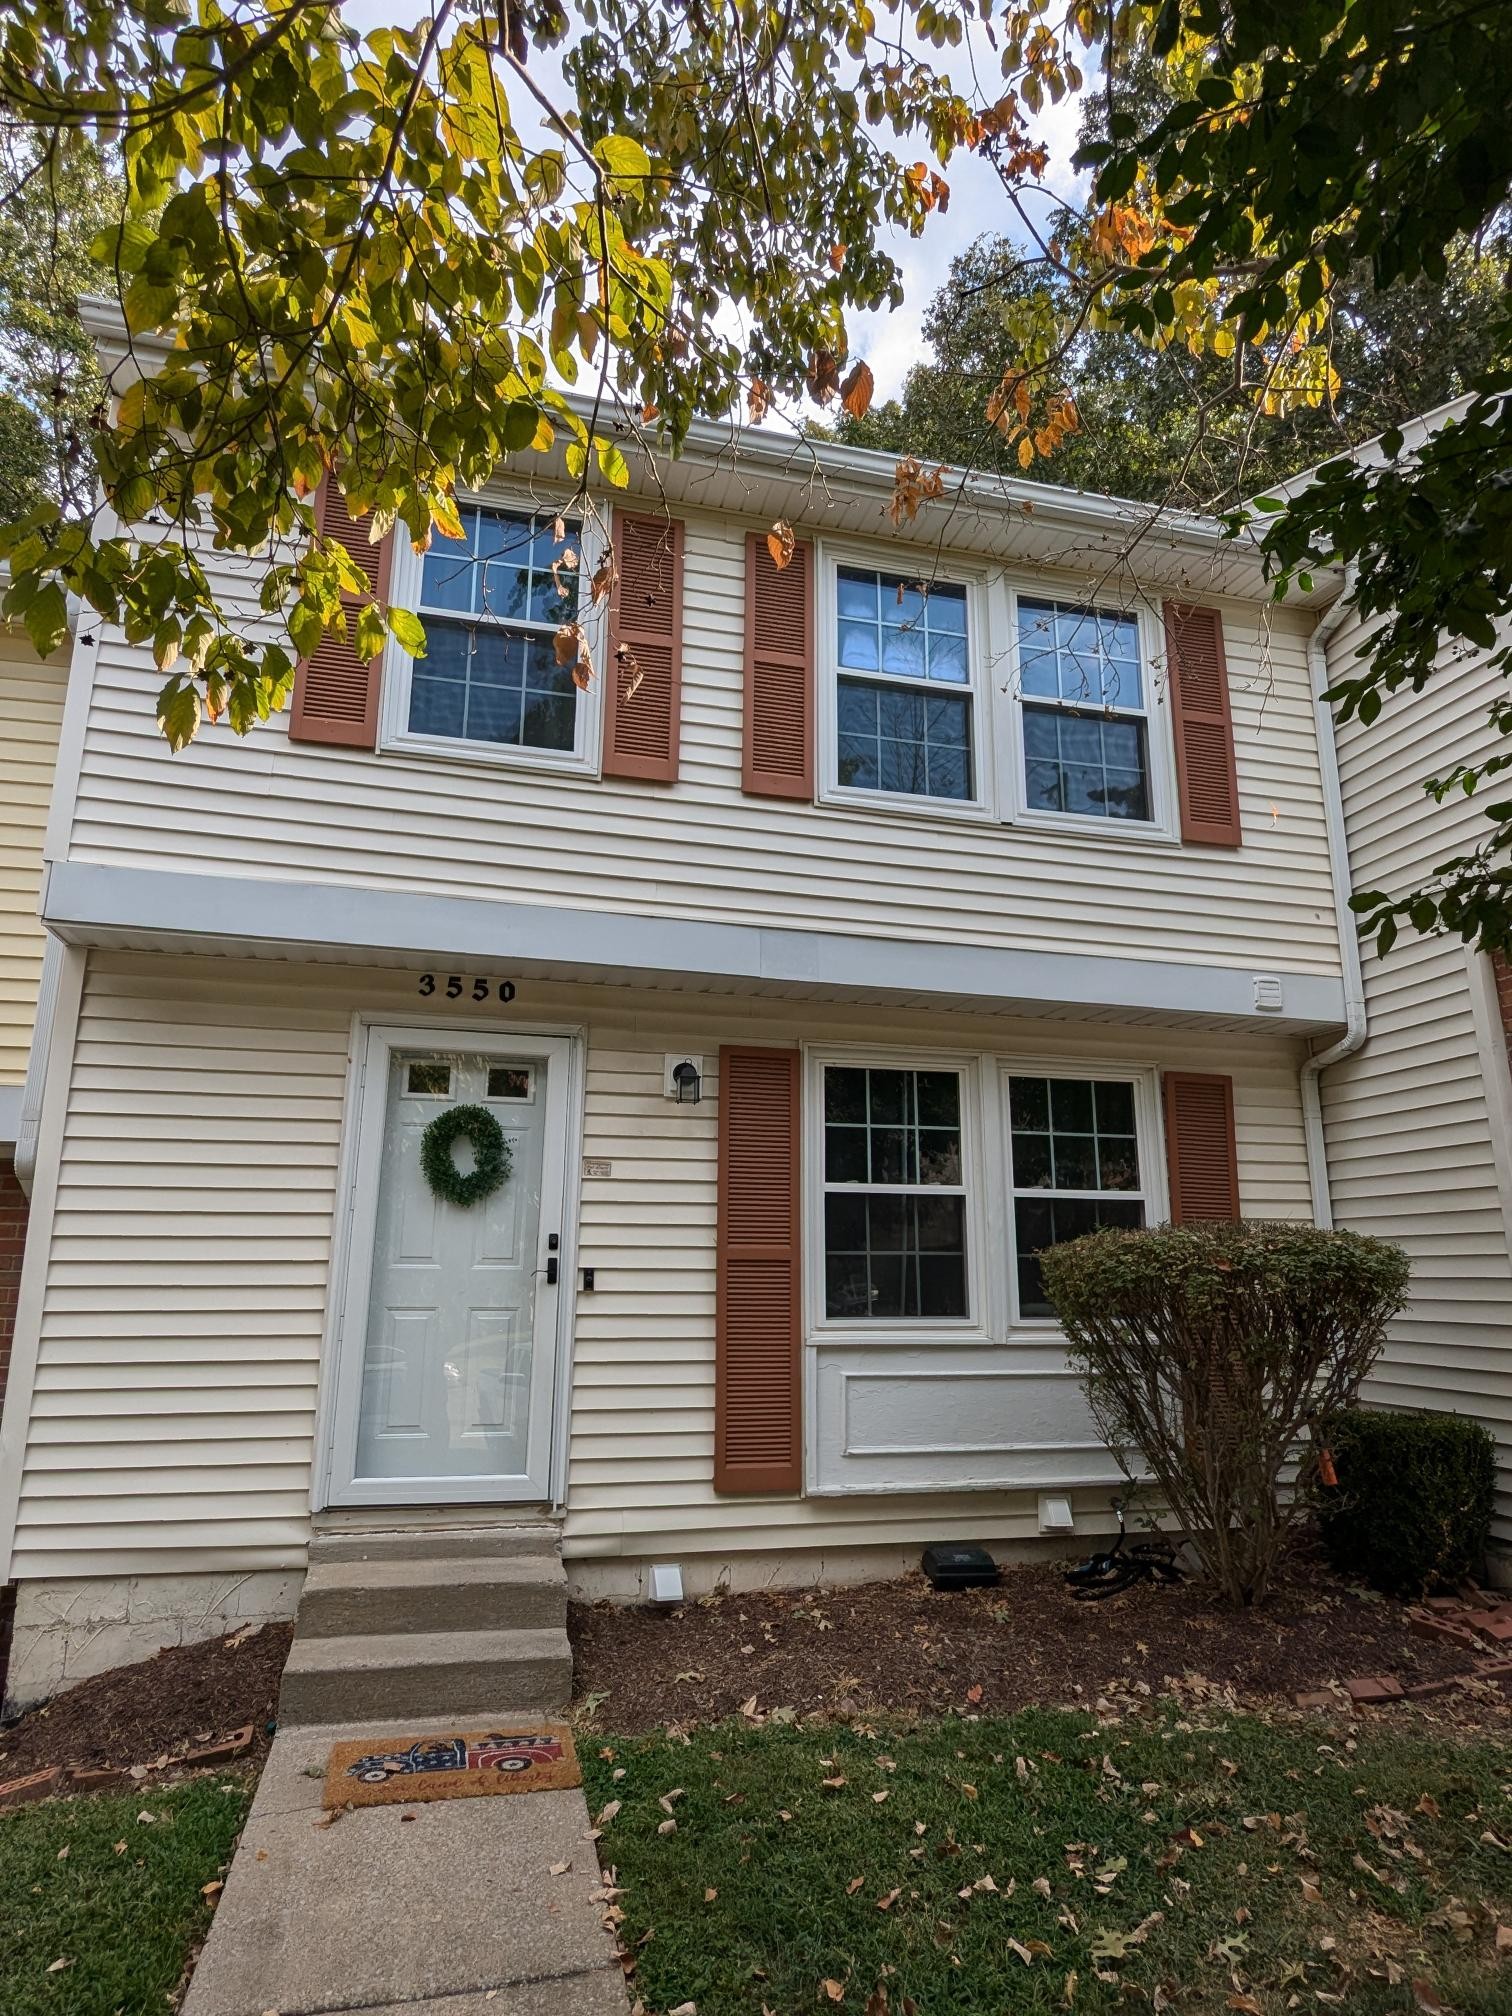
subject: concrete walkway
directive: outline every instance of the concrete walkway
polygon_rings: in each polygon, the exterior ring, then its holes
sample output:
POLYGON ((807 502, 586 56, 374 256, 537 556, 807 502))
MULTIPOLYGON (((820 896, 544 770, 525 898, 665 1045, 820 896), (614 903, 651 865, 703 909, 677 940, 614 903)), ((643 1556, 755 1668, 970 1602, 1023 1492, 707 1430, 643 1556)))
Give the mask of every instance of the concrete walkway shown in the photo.
POLYGON ((421 1735, 459 1726, 451 1721, 282 1730, 275 1738, 213 1925, 183 2006, 183 2016, 304 2016, 307 2012, 362 2011, 379 2016, 625 2016, 628 1996, 596 1893, 602 1886, 584 1795, 577 1790, 359 1808, 322 1827, 323 1773, 331 1744, 345 1738, 421 1735))

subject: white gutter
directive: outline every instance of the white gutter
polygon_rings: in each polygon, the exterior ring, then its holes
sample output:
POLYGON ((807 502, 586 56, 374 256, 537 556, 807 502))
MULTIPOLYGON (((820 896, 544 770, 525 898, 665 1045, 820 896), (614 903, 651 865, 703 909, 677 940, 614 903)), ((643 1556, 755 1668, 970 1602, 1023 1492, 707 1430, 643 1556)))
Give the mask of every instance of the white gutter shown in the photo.
POLYGON ((1321 1072, 1357 1051, 1367 1038, 1367 1019, 1357 924, 1348 903, 1353 888, 1331 705, 1323 697, 1331 683, 1327 661, 1327 643, 1346 615, 1347 584, 1322 615, 1308 639, 1307 656, 1317 727, 1325 823, 1335 904, 1345 1002, 1346 1034, 1325 1050, 1306 1059, 1299 1076, 1310 1190, 1315 1225, 1331 1229, 1333 1221, 1320 1090, 1321 1072))

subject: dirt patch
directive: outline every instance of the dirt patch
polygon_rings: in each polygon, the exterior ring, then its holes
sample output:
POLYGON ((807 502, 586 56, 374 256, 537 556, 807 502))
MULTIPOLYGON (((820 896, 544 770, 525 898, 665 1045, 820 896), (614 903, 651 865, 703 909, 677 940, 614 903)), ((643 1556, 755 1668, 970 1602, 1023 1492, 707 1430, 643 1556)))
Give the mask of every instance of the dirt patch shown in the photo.
POLYGON ((259 1762, 269 1746, 280 1678, 292 1637, 292 1624, 270 1624, 253 1631, 161 1651, 151 1659, 107 1671, 76 1685, 0 1732, 0 1779, 8 1779, 52 1765, 152 1765, 251 1723, 255 1733, 248 1757, 259 1762))
MULTIPOLYGON (((1409 1684, 1467 1670, 1468 1655, 1409 1635, 1405 1605, 1355 1590, 1309 1564, 1292 1571, 1262 1608, 1228 1612, 1200 1584, 1138 1588, 1106 1601, 1078 1603, 1065 1587, 1058 1563, 1008 1567, 996 1587, 941 1595, 917 1575, 892 1582, 814 1591, 733 1595, 693 1602, 672 1613, 602 1604, 573 1606, 570 1618, 578 1706, 601 1695, 595 1725, 620 1734, 735 1715, 754 1694, 760 1710, 1006 1713, 1031 1705, 1093 1704, 1099 1694, 1188 1683, 1230 1690, 1244 1703, 1270 1704, 1361 1675, 1387 1674, 1409 1684)), ((1476 1721, 1509 1715, 1496 1689, 1486 1686, 1468 1702, 1449 1694, 1426 1704, 1436 1716, 1465 1712, 1476 1721)))

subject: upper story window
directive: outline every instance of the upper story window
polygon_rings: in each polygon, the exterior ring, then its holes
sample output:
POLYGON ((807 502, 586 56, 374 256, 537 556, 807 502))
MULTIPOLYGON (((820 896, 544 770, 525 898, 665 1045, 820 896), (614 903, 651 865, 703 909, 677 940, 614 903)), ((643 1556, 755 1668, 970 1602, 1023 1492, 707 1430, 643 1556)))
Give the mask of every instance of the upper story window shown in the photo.
POLYGON ((1029 811, 1148 823, 1153 817, 1146 683, 1141 663, 1139 627, 1136 617, 1020 595, 1016 605, 1023 736, 1025 806, 1029 811))
POLYGON ((827 1319, 964 1319, 968 1314, 965 1174, 962 1127, 962 1079, 959 1071, 826 1066, 823 1073, 824 1309, 827 1319))
POLYGON ((462 539, 435 535, 427 552, 417 559, 400 540, 395 557, 401 576, 391 585, 395 601, 418 610, 426 628, 427 650, 423 659, 402 658, 389 717, 389 735, 410 744, 470 745, 473 753, 558 766, 586 764, 588 705, 573 681, 571 664, 558 664, 553 638, 558 627, 577 618, 582 574, 581 525, 549 514, 478 503, 461 505, 462 539))
POLYGON ((966 587, 951 581, 922 582, 894 573, 841 563, 835 574, 833 651, 835 671, 834 779, 839 789, 966 803, 979 798, 978 733, 966 587))

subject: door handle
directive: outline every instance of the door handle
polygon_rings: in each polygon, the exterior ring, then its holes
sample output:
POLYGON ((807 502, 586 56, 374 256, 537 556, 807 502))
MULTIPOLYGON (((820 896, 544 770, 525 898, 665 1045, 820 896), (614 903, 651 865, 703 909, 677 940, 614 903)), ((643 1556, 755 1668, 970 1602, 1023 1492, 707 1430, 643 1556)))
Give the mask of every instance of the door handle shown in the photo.
POLYGON ((557 1255, 552 1255, 547 1260, 545 1273, 547 1286, 557 1286, 559 1275, 559 1263, 557 1255))

